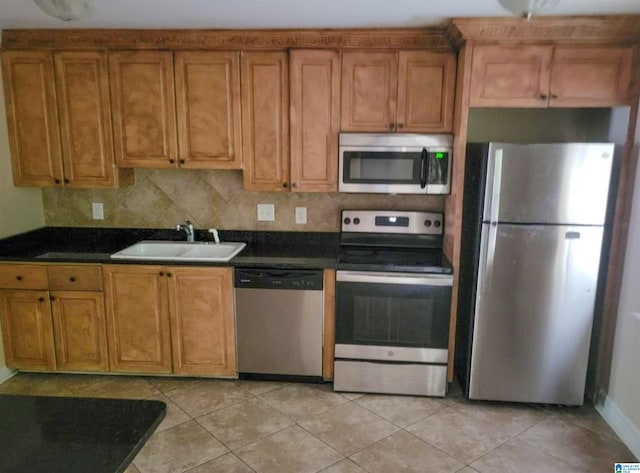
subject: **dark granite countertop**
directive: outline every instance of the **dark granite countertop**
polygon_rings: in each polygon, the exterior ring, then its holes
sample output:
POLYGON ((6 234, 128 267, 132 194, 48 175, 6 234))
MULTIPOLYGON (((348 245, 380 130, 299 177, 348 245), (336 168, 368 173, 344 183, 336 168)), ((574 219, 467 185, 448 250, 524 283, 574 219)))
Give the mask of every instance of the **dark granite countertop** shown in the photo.
POLYGON ((0 395, 0 472, 5 473, 49 473, 53 472, 76 473, 122 473, 127 467, 165 416, 167 406, 162 402, 156 401, 24 396, 0 395))
MULTIPOLYGON (((0 240, 0 261, 98 263, 123 264, 142 264, 215 266, 293 268, 335 268, 339 244, 339 233, 315 232, 219 231, 220 239, 224 241, 244 242, 248 245, 242 252, 230 261, 223 263, 139 260, 121 260, 111 259, 110 255, 141 240, 159 240, 184 241, 184 234, 170 229, 94 228, 80 227, 44 227, 32 231, 0 240)), ((207 241, 212 238, 203 230, 196 230, 196 241, 207 241)))

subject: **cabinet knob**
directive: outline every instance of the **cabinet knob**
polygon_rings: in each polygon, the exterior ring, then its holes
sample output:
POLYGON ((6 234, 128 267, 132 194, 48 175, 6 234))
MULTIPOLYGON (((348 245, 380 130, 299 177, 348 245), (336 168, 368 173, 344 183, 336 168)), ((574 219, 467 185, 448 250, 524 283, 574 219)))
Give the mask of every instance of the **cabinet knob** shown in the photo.
POLYGON ((388 128, 391 130, 395 129, 394 128, 394 123, 389 123, 388 128))
POLYGON ((16 276, 16 280, 21 281, 23 280, 23 277, 21 275, 17 275, 19 276, 16 276))
POLYGON ((60 179, 56 179, 58 178, 54 179, 55 184, 59 184, 61 183, 60 179))
POLYGON ((551 97, 553 99, 558 99, 558 95, 554 94, 552 94, 551 97))
POLYGON ((69 278, 70 283, 71 282, 75 282, 76 280, 76 278, 72 276, 69 278))
POLYGON ((40 302, 44 302, 45 300, 45 298, 43 297, 39 297, 38 300, 40 302))
POLYGON ((55 296, 51 295, 53 296, 50 296, 50 301, 55 301, 55 296))
POLYGON ((185 164, 185 160, 183 159, 181 159, 179 160, 180 164, 185 164))
POLYGON ((398 129, 401 129, 405 126, 401 123, 398 124, 398 129))
POLYGON ((297 187, 297 183, 293 182, 295 183, 292 183, 292 188, 296 188, 297 187))
POLYGON ((65 178, 64 181, 64 183, 68 183, 66 184, 70 183, 70 180, 67 178, 65 178))
POLYGON ((165 273, 162 271, 160 271, 159 274, 160 276, 164 276, 165 273))
POLYGON ((168 272, 167 275, 167 277, 172 277, 172 273, 170 272, 168 272))
POLYGON ((175 162, 175 159, 169 159, 169 163, 172 164, 176 163, 175 162))
POLYGON ((540 94, 540 99, 545 100, 549 99, 548 98, 548 95, 544 94, 540 94))
POLYGON ((282 184, 283 188, 288 188, 289 185, 288 182, 285 182, 282 184))

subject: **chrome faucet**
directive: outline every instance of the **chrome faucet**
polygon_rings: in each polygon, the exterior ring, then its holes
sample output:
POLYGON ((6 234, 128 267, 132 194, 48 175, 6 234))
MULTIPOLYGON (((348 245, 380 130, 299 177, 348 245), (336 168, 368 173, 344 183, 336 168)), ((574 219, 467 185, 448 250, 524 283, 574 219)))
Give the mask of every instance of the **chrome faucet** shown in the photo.
POLYGON ((187 236, 187 241, 189 242, 193 242, 195 241, 194 234, 194 229, 193 225, 191 221, 187 219, 184 224, 179 224, 176 226, 176 230, 179 231, 185 231, 185 232, 187 236))

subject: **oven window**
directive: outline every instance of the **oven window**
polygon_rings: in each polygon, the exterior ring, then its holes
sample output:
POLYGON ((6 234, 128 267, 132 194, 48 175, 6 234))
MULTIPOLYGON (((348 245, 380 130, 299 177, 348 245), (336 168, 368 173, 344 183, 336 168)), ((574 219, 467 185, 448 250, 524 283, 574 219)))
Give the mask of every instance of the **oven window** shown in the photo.
POLYGON ((344 156, 343 180, 348 183, 400 183, 405 184, 420 183, 421 153, 411 152, 359 152, 345 151, 344 156))
POLYGON ((346 344, 396 346, 428 348, 447 348, 448 344, 451 287, 351 282, 338 282, 336 290, 336 343, 346 344))

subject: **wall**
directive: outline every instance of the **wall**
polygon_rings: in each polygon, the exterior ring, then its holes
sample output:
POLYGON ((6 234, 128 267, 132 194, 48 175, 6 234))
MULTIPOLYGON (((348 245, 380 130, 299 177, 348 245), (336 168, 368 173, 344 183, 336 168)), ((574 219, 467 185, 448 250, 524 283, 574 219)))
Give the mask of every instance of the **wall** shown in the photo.
MULTIPOLYGON (((8 133, 5 111, 4 95, 2 85, 2 79, 0 76, 0 238, 33 229, 44 225, 44 215, 41 190, 31 188, 17 188, 13 186, 8 138, 8 133)), ((0 383, 7 377, 8 371, 5 367, 5 361, 1 335, 0 338, 0 383)))
POLYGON ((98 190, 76 189, 43 189, 43 196, 46 224, 54 226, 93 226, 171 228, 186 218, 190 219, 197 228, 214 228, 230 230, 332 231, 339 231, 340 210, 346 208, 401 209, 442 211, 444 198, 440 196, 349 194, 331 193, 247 192, 242 189, 242 175, 240 171, 178 170, 156 170, 136 169, 136 184, 120 189, 98 190), (277 219, 273 222, 257 222, 255 205, 259 203, 275 204, 277 219), (305 226, 295 224, 294 216, 295 208, 300 206, 308 208, 308 222, 305 226), (103 202, 105 220, 93 220, 91 216, 91 202, 103 202))
MULTIPOLYGON (((638 344, 640 337, 640 293, 637 288, 640 277, 640 220, 640 172, 637 171, 625 260, 625 265, 618 312, 609 390, 603 405, 598 409, 639 460, 640 458, 640 370, 638 344)), ((638 121, 635 140, 637 144, 633 155, 636 160, 640 160, 640 121, 638 121)))

